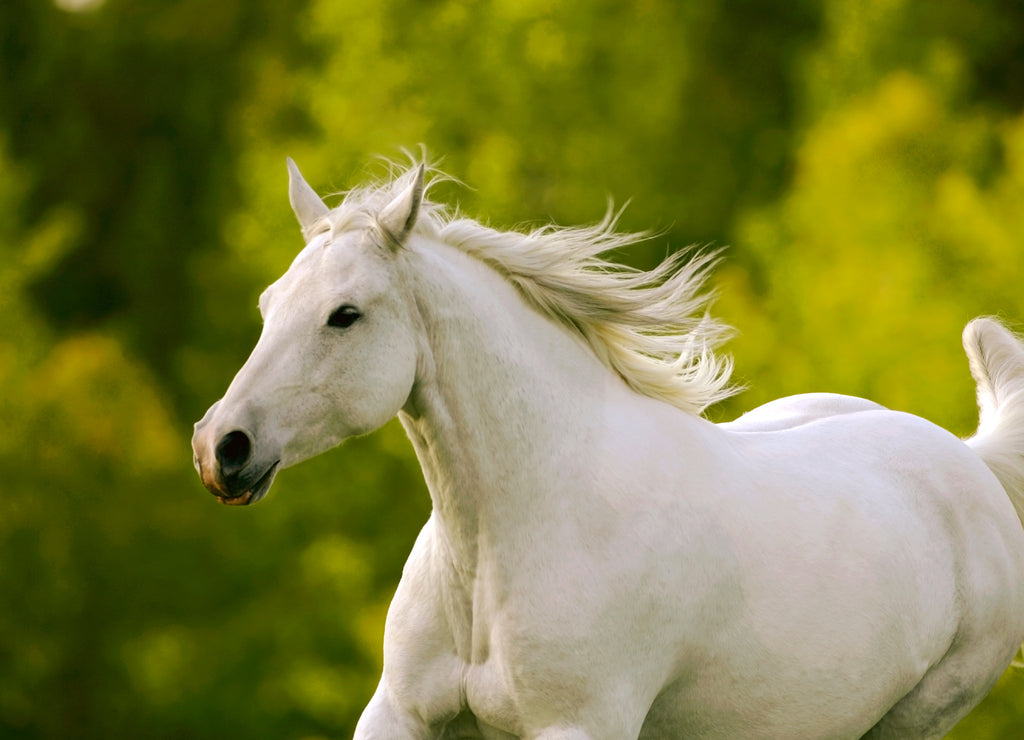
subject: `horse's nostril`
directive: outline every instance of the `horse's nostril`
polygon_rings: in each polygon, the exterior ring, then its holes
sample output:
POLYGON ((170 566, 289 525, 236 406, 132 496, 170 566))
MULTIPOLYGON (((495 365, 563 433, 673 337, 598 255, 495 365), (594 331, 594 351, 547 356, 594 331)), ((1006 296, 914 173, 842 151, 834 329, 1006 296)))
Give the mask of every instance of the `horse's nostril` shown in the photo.
POLYGON ((252 444, 248 435, 244 431, 236 430, 225 435, 216 446, 216 455, 223 475, 228 476, 239 471, 248 460, 252 449, 252 444))

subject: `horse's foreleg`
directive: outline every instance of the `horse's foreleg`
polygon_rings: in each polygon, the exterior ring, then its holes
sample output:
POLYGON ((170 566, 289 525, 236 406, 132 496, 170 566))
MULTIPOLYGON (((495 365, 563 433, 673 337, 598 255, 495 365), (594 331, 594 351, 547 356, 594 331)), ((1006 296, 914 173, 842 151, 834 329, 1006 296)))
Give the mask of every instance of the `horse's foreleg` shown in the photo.
POLYGON ((356 727, 354 740, 425 740, 434 737, 430 730, 420 719, 403 712, 392 704, 382 680, 375 693, 364 710, 356 727))
POLYGON ((560 727, 545 729, 531 736, 532 740, 596 740, 596 738, 588 732, 582 729, 575 727, 560 727))

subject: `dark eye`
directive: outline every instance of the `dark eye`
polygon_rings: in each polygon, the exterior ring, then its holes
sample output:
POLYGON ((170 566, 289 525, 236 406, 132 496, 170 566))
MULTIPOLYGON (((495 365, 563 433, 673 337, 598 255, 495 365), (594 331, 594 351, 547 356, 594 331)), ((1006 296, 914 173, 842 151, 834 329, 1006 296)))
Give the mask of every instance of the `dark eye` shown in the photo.
POLYGON ((354 306, 348 305, 343 305, 332 312, 327 321, 328 326, 339 328, 348 328, 358 320, 361 316, 360 312, 354 306))

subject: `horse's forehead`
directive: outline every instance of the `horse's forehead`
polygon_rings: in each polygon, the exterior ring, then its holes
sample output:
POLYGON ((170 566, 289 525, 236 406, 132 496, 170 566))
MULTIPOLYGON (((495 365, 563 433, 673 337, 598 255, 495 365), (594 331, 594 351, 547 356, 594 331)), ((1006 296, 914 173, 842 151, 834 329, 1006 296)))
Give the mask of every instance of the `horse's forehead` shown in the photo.
POLYGON ((272 287, 295 289, 306 291, 321 289, 328 290, 335 288, 346 279, 367 278, 382 271, 381 261, 374 258, 374 250, 360 234, 347 233, 333 236, 324 235, 313 240, 300 251, 288 269, 272 287))
POLYGON ((328 242, 325 237, 318 237, 305 246, 296 256, 289 267, 284 276, 299 276, 305 274, 315 274, 317 263, 323 259, 323 255, 328 246, 328 242))

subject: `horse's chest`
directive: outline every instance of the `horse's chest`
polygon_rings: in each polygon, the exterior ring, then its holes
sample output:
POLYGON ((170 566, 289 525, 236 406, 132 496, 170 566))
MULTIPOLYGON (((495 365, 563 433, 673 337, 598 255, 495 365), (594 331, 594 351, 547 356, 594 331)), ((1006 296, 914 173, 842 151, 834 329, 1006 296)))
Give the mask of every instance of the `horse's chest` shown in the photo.
POLYGON ((451 617, 452 638, 459 655, 462 709, 470 712, 483 738, 521 737, 527 728, 522 725, 525 718, 537 715, 545 707, 538 705, 556 696, 562 702, 579 684, 580 667, 568 666, 554 657, 542 620, 524 622, 508 610, 495 609, 490 599, 480 598, 477 602, 465 603, 451 617))

